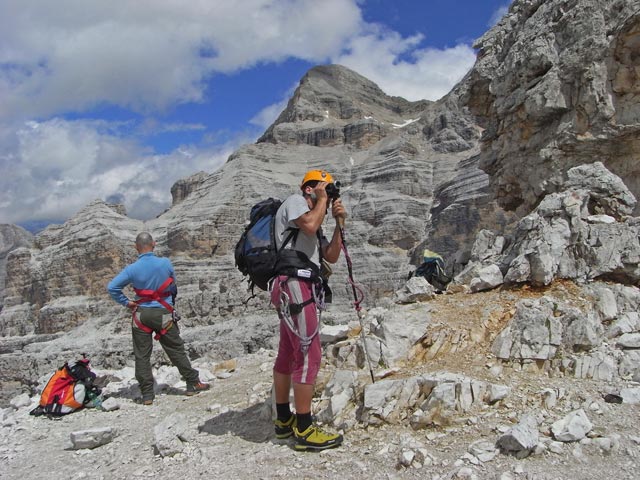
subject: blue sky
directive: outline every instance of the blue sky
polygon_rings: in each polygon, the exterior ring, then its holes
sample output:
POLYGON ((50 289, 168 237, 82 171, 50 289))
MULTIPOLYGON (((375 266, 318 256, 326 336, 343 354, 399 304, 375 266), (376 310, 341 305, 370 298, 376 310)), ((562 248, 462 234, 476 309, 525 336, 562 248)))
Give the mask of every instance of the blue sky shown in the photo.
POLYGON ((124 203, 132 218, 152 218, 171 204, 170 187, 177 180, 201 170, 213 172, 242 144, 254 142, 285 106, 303 74, 315 64, 341 63, 377 83, 387 93, 412 100, 441 98, 470 69, 476 56, 470 45, 505 13, 511 0, 207 0, 184 2, 177 0, 56 0, 0 0, 0 223, 64 221, 95 198, 124 203))

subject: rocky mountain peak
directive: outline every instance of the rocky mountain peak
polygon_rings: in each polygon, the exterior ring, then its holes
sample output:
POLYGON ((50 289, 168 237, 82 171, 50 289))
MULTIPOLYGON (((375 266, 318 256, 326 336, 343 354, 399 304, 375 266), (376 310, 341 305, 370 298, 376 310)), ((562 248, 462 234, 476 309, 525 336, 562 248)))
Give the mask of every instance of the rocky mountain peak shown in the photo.
MULTIPOLYGON (((376 84, 355 72, 341 65, 324 65, 314 67, 305 74, 286 108, 257 142, 292 143, 291 130, 294 124, 305 127, 321 126, 328 130, 335 129, 359 122, 370 123, 402 123, 404 115, 419 114, 432 102, 425 101, 411 102, 399 97, 392 97, 383 92, 376 84)), ((295 143, 300 143, 298 138, 295 143)))
POLYGON ((354 118, 354 114, 367 115, 378 113, 381 108, 388 110, 400 115, 421 110, 432 102, 427 101, 411 102, 401 97, 390 96, 380 89, 377 84, 354 71, 341 65, 323 65, 311 68, 300 82, 300 96, 304 98, 315 99, 318 107, 327 107, 330 113, 339 118, 347 119, 354 118), (345 109, 337 110, 335 102, 336 98, 350 99, 352 105, 357 106, 354 110, 345 109))

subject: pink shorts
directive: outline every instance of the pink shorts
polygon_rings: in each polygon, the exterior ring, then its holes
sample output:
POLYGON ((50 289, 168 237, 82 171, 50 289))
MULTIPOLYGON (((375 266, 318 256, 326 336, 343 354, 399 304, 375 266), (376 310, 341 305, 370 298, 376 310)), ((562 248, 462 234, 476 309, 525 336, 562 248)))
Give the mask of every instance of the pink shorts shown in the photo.
MULTIPOLYGON (((279 276, 274 281, 271 296, 271 303, 277 308, 280 321, 280 336, 278 352, 274 367, 275 372, 292 376, 293 383, 306 384, 314 384, 320 367, 321 359, 321 346, 319 333, 314 336, 307 351, 303 352, 300 339, 287 324, 280 309, 281 301, 281 291, 288 295, 290 304, 301 304, 313 297, 313 283, 307 280, 284 276, 279 276)), ((292 321, 302 336, 312 335, 317 330, 319 319, 315 301, 304 306, 300 314, 291 316, 292 321)))

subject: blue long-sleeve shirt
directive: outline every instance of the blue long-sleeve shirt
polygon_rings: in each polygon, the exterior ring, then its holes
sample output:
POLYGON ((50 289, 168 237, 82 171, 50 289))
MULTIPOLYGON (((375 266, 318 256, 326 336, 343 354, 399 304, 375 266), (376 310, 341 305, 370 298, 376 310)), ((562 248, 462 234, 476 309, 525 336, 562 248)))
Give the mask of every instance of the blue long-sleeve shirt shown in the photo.
MULTIPOLYGON (((170 277, 174 278, 175 283, 175 273, 171 262, 168 258, 155 256, 154 252, 148 252, 139 255, 137 261, 127 266, 115 277, 109 283, 107 289, 111 297, 117 302, 126 307, 129 300, 123 292, 123 288, 131 284, 137 289, 156 290, 170 277)), ((148 307, 163 307, 160 303, 156 301, 142 303, 141 306, 148 307)), ((170 296, 164 299, 167 303, 172 304, 172 299, 170 296)))

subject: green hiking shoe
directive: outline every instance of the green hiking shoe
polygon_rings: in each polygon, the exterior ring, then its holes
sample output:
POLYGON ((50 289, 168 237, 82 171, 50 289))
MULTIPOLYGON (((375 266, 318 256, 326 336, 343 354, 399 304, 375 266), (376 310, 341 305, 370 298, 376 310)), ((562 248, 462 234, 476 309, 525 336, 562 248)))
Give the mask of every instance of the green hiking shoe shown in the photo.
POLYGON ((278 419, 275 420, 274 423, 276 438, 279 439, 285 439, 290 437, 293 433, 293 428, 296 424, 296 417, 293 413, 290 418, 285 422, 278 419))
POLYGON ((318 427, 312 424, 303 432, 298 431, 296 424, 292 428, 295 441, 295 450, 304 451, 312 450, 313 451, 317 451, 336 447, 340 446, 343 440, 343 436, 338 434, 332 434, 324 432, 318 427))

